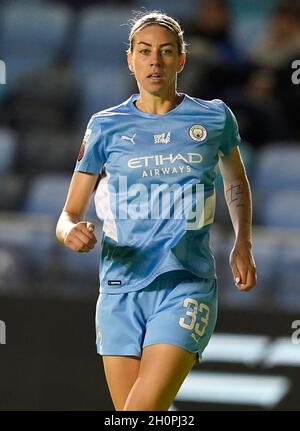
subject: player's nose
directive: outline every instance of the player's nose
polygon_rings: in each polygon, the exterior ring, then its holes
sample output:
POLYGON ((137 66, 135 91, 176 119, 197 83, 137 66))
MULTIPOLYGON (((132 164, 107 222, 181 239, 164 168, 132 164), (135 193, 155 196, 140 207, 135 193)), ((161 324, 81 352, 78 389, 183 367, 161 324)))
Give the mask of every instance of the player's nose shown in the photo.
POLYGON ((157 50, 153 50, 151 54, 151 60, 150 58, 151 66, 159 66, 161 63, 161 56, 159 51, 157 50))

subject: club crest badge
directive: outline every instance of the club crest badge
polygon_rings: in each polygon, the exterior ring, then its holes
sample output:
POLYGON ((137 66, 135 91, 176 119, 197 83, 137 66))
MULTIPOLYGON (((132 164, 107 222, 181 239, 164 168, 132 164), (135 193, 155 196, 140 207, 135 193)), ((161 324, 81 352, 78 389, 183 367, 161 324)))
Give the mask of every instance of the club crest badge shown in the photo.
POLYGON ((87 145, 89 139, 92 132, 92 129, 87 129, 85 134, 81 145, 80 148, 77 160, 79 161, 83 158, 86 145, 87 145))
POLYGON ((190 137, 195 141, 200 142, 205 140, 207 136, 207 130, 201 125, 194 125, 190 128, 189 133, 190 137))

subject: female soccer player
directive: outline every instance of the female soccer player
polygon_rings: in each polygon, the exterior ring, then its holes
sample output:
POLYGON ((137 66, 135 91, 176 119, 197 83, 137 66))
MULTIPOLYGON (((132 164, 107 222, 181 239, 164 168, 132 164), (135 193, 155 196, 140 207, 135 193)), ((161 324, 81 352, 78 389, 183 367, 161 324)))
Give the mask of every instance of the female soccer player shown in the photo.
POLYGON ((229 258, 236 286, 241 291, 249 291, 256 283, 255 266, 251 250, 251 229, 252 217, 250 189, 238 147, 240 139, 235 119, 229 108, 220 100, 205 101, 176 92, 177 75, 184 67, 186 55, 182 29, 176 20, 162 13, 153 12, 136 19, 131 28, 127 57, 129 69, 135 76, 140 91, 120 105, 94 114, 90 121, 81 147, 65 205, 57 225, 57 238, 67 247, 77 252, 89 252, 95 245, 94 224, 83 219, 90 197, 95 189, 95 203, 98 216, 103 220, 103 235, 101 249, 100 293, 96 309, 97 352, 103 356, 105 373, 115 410, 168 410, 186 376, 207 345, 215 326, 217 311, 217 283, 214 260, 209 247, 209 232, 214 216, 214 188, 215 172, 218 162, 224 179, 225 193, 235 233, 235 243, 229 258))

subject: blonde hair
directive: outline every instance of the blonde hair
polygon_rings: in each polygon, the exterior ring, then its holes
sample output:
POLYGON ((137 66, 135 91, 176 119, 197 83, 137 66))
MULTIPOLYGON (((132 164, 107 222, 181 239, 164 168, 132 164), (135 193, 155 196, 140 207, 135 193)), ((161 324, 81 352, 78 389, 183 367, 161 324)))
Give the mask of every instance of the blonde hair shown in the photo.
POLYGON ((136 17, 129 21, 131 26, 129 37, 129 47, 127 51, 128 53, 132 53, 133 49, 133 40, 136 33, 144 28, 148 26, 155 25, 163 26, 172 32, 177 36, 177 43, 178 47, 179 55, 186 52, 186 44, 183 38, 184 33, 178 21, 171 17, 160 11, 154 11, 150 12, 140 12, 136 13, 136 17))

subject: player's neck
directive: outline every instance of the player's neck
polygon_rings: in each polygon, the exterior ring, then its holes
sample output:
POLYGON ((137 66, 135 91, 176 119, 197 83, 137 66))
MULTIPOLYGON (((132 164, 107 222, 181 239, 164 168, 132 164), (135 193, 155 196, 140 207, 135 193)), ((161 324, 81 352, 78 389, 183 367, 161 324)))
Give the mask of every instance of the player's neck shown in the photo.
POLYGON ((139 97, 135 103, 137 108, 143 112, 151 114, 163 115, 176 107, 180 102, 182 98, 178 93, 171 94, 165 97, 159 96, 155 96, 151 94, 147 93, 141 93, 139 97))

